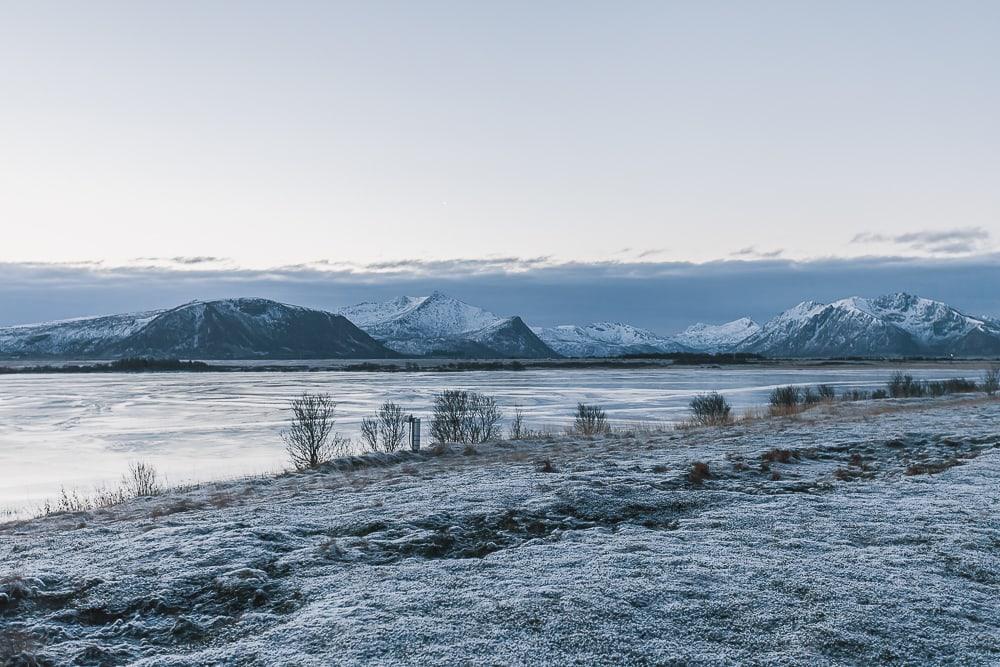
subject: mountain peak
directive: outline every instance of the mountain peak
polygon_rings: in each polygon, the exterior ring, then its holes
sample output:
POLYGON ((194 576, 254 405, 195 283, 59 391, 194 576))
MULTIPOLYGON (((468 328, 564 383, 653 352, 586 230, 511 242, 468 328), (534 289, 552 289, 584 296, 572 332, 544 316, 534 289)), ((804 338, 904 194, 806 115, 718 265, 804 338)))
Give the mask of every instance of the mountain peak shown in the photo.
POLYGON ((699 322, 689 327, 675 337, 681 343, 696 350, 715 353, 731 350, 748 338, 759 331, 760 327, 755 321, 748 317, 745 317, 719 325, 712 325, 699 322))

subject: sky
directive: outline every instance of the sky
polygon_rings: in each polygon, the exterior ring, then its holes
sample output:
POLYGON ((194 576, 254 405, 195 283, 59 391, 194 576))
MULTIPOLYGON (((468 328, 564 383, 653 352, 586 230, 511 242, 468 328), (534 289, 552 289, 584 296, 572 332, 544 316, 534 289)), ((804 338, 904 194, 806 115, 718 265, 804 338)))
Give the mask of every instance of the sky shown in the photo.
POLYGON ((997 273, 991 270, 1000 246, 1000 2, 949 2, 476 2, 38 2, 0 6, 0 276, 0 324, 165 306, 198 298, 258 294, 326 308, 368 298, 451 288, 504 313, 535 312, 538 320, 630 319, 660 329, 699 319, 721 321, 748 313, 762 319, 801 300, 902 290, 929 292, 980 312, 1000 314, 997 273))

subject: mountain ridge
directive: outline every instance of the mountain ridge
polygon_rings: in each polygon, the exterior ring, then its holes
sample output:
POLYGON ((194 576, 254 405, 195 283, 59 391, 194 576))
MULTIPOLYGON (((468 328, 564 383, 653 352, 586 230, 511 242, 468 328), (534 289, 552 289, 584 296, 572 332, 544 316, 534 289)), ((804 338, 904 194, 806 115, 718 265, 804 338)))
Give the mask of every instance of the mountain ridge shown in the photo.
POLYGON ((357 323, 359 327, 391 349, 404 354, 430 356, 517 358, 553 358, 561 356, 540 339, 518 316, 502 317, 484 309, 453 298, 439 291, 435 291, 430 295, 422 297, 405 296, 381 302, 364 302, 339 309, 339 313, 357 323))
POLYGON ((259 298, 250 297, 209 301, 192 301, 173 308, 139 313, 83 318, 31 325, 0 328, 0 358, 121 358, 133 356, 212 359, 259 358, 277 359, 300 358, 385 358, 400 356, 379 343, 342 316, 331 313, 259 298))

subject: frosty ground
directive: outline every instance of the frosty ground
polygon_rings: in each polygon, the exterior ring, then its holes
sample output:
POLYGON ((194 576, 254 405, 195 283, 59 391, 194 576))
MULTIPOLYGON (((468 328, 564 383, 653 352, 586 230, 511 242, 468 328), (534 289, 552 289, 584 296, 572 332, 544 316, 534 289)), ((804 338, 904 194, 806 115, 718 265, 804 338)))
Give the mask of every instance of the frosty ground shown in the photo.
POLYGON ((22 649, 43 663, 171 665, 484 664, 871 664, 996 664, 1000 651, 1000 402, 978 398, 846 404, 724 428, 615 434, 590 440, 569 436, 483 445, 472 455, 460 449, 340 464, 317 472, 203 486, 106 510, 0 525, 0 655, 22 649), (693 462, 706 462, 711 476, 699 482, 690 477, 693 462))

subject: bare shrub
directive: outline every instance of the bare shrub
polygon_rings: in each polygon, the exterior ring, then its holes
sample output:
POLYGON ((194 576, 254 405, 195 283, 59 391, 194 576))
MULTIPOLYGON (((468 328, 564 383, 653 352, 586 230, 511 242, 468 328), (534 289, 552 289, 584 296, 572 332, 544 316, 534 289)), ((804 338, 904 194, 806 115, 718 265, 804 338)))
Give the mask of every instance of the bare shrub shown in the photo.
POLYGON ((573 432, 586 436, 591 436, 608 433, 609 427, 605 412, 600 406, 578 403, 573 428, 573 432))
POLYGON ((799 387, 791 385, 780 387, 773 389, 769 397, 769 408, 770 414, 775 416, 782 415, 793 414, 800 411, 800 405, 802 401, 802 393, 799 387))
POLYGON ((464 442, 465 437, 465 423, 469 410, 469 392, 458 390, 446 390, 434 397, 434 408, 431 429, 432 436, 438 443, 457 442, 464 442))
POLYGON ((892 375, 887 383, 886 389, 889 395, 894 398, 919 397, 925 396, 928 392, 927 384, 915 379, 912 375, 897 371, 892 375))
POLYGON ((471 402, 471 413, 470 442, 475 443, 497 439, 500 435, 500 425, 503 419, 503 415, 494 397, 473 392, 471 402))
POLYGON ((994 396, 1000 389, 1000 366, 994 365, 983 371, 982 378, 982 390, 989 396, 994 396))
POLYGON ((377 419, 371 417, 367 417, 362 419, 360 426, 360 437, 362 442, 365 447, 366 451, 378 451, 378 424, 377 419))
POLYGON ((832 401, 836 399, 836 391, 833 386, 826 384, 819 384, 816 389, 820 400, 827 402, 832 401))
POLYGON ((367 451, 392 453, 401 449, 406 439, 406 426, 407 422, 402 406, 392 402, 384 402, 373 416, 362 419, 361 426, 361 439, 365 446, 367 451))
POLYGON ((163 492, 163 487, 159 480, 158 472, 151 464, 140 461, 130 463, 128 471, 122 478, 121 490, 129 497, 155 496, 163 492))
POLYGON ((44 505, 44 513, 49 514, 59 512, 73 513, 87 511, 94 509, 94 505, 91 499, 81 494, 75 489, 67 491, 64 487, 60 489, 60 495, 53 508, 47 499, 44 505))
POLYGON ((291 401, 292 420, 287 430, 282 432, 281 436, 291 461, 296 470, 314 469, 337 455, 345 453, 349 446, 349 441, 334 433, 336 404, 328 394, 311 394, 305 393, 291 401))
POLYGON ((871 392, 855 388, 845 390, 841 396, 841 401, 853 401, 853 402, 869 400, 872 398, 871 392))
POLYGON ((810 387, 805 387, 801 393, 801 403, 806 406, 811 406, 817 404, 822 400, 818 393, 817 393, 810 387))
POLYGON ((688 481, 694 484, 699 484, 712 477, 708 464, 704 462, 693 462, 688 474, 688 481))
POLYGON ((521 440, 525 438, 526 432, 523 409, 519 405, 515 405, 514 410, 514 414, 509 427, 508 436, 510 440, 521 440))
POLYGON ((504 416, 494 397, 488 395, 460 390, 446 390, 435 397, 433 418, 431 428, 432 437, 439 443, 455 442, 465 444, 477 444, 500 437, 500 424, 504 416))
POLYGON ((393 402, 384 402, 377 412, 378 432, 381 443, 382 451, 389 452, 394 452, 402 448, 406 437, 406 419, 401 406, 393 402))
POLYGON ((726 398, 717 392, 712 393, 697 395, 690 403, 694 422, 701 425, 719 425, 731 423, 731 407, 726 398))

